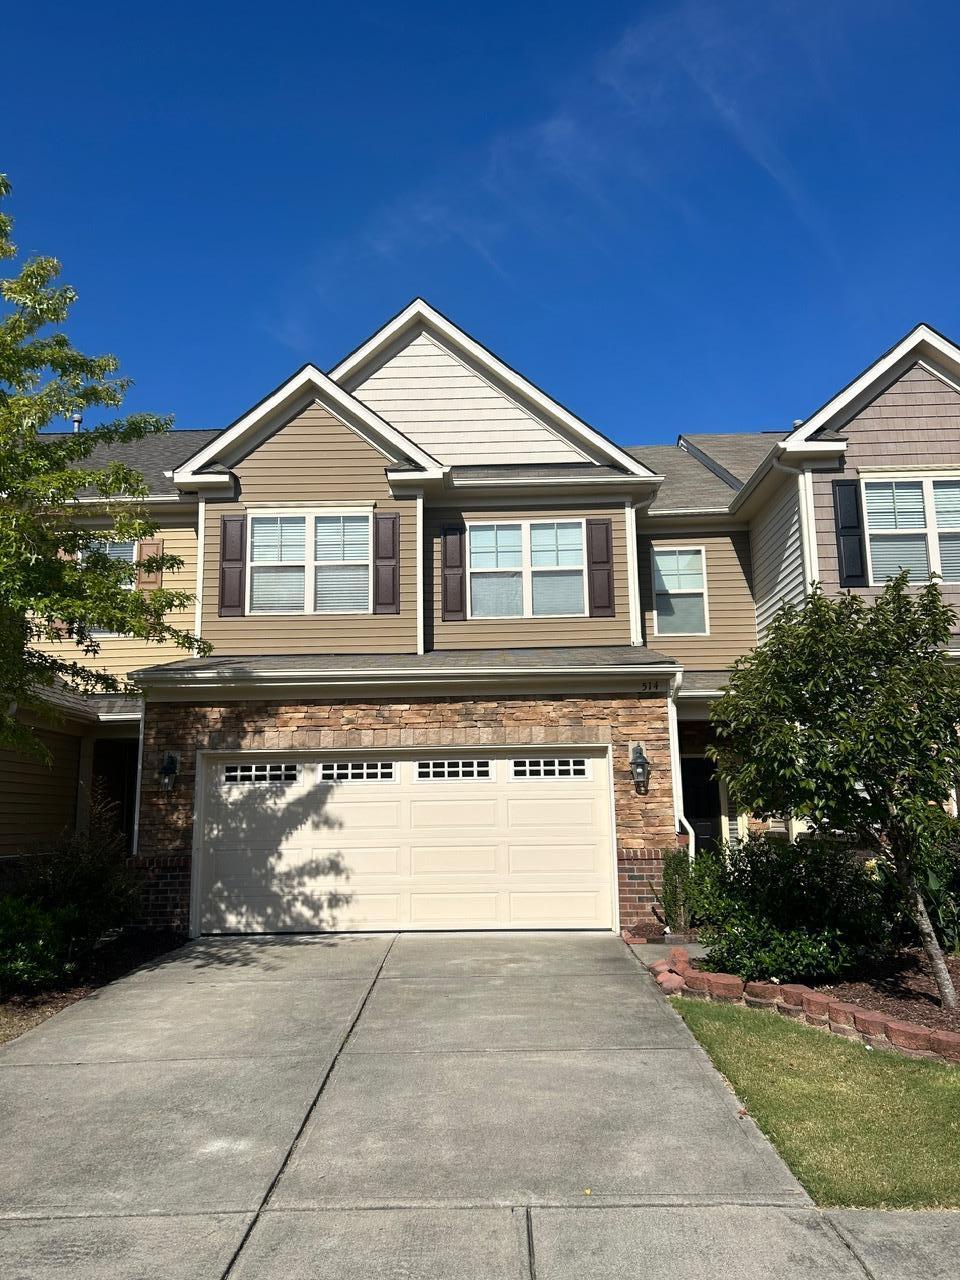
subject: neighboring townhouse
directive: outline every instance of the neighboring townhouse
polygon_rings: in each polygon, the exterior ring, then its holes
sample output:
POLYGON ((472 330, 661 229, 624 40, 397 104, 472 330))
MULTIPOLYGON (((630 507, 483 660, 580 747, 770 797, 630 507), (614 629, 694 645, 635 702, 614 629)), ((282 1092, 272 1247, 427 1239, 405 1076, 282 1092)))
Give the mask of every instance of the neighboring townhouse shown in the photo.
MULTIPOLYGON (((706 760, 709 709, 736 658, 751 649, 784 601, 802 601, 812 582, 870 593, 900 564, 960 584, 960 350, 923 326, 792 432, 681 436, 676 446, 617 447, 418 299, 327 374, 308 365, 222 432, 178 432, 137 446, 165 548, 179 554, 198 601, 190 623, 215 649, 202 660, 105 637, 102 660, 118 673, 133 673, 145 699, 91 699, 70 790, 100 775, 128 802, 130 838, 146 880, 148 919, 201 932, 348 929, 616 928, 649 916, 665 847, 736 836, 743 827, 706 760)), ((142 558, 154 548, 117 547, 117 553, 142 558)))

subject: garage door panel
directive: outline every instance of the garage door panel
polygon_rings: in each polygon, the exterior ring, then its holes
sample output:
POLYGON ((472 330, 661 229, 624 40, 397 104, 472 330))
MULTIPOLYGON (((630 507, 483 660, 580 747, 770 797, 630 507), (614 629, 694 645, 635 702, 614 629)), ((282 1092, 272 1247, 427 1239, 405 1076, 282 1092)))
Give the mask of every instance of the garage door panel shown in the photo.
POLYGON ((488 829, 497 826, 497 801, 495 797, 487 800, 448 799, 440 800, 412 800, 410 808, 410 818, 412 829, 441 827, 449 829, 475 828, 488 829))
POLYGON ((532 777, 530 761, 515 770, 510 752, 471 752, 469 769, 436 761, 468 759, 462 747, 457 753, 436 753, 428 767, 414 755, 378 756, 376 769, 369 766, 370 756, 337 756, 337 768, 351 778, 317 787, 318 771, 330 767, 321 753, 286 756, 280 784, 276 784, 278 752, 233 756, 248 784, 228 784, 223 758, 207 761, 200 874, 200 926, 206 932, 256 931, 561 927, 610 927, 612 920, 612 869, 609 776, 602 753, 568 770, 561 748, 543 754, 532 777), (271 785, 258 785, 269 772, 271 785))
POLYGON ((433 846, 416 846, 411 849, 411 871, 413 875, 454 877, 466 874, 495 874, 498 869, 498 845, 474 846, 453 845, 445 843, 433 846))
POLYGON ((509 799, 507 803, 507 820, 510 827, 553 827, 561 830, 573 827, 581 827, 591 831, 597 824, 597 804, 591 796, 569 798, 553 795, 533 799, 509 799))

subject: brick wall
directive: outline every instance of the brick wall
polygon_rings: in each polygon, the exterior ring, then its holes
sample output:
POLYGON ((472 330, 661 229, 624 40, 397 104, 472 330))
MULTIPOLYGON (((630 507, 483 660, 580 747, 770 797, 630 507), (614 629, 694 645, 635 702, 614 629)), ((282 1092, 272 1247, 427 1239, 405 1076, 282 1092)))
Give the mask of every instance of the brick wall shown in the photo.
POLYGON ((285 702, 265 701, 220 704, 147 703, 145 724, 138 855, 134 862, 145 876, 144 919, 152 926, 187 928, 197 750, 387 750, 400 747, 517 746, 532 744, 612 744, 621 926, 651 919, 652 883, 659 885, 662 850, 675 846, 666 705, 664 698, 609 694, 578 696, 527 695, 496 699, 442 697, 376 702, 354 700, 285 702), (629 771, 629 743, 641 741, 653 767, 648 795, 637 794, 629 771), (159 768, 167 751, 180 753, 180 771, 174 791, 165 794, 159 787, 159 768))

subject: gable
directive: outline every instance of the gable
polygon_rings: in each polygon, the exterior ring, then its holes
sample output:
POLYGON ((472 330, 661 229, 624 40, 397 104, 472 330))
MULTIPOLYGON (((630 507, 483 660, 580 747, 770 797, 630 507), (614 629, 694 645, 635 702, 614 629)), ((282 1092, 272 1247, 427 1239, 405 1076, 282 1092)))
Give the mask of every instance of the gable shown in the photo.
POLYGON ((483 376, 431 334, 421 329, 351 388, 353 395, 443 464, 456 465, 518 461, 541 463, 583 462, 587 456, 544 423, 520 401, 483 376))
POLYGON ((847 443, 847 462, 859 465, 894 465, 911 466, 928 465, 933 461, 940 466, 960 465, 960 391, 923 364, 917 361, 836 431, 847 443))
POLYGON ((377 501, 391 496, 385 473, 390 461, 380 451, 315 401, 251 448, 232 468, 240 483, 241 497, 246 503, 280 502, 377 501))

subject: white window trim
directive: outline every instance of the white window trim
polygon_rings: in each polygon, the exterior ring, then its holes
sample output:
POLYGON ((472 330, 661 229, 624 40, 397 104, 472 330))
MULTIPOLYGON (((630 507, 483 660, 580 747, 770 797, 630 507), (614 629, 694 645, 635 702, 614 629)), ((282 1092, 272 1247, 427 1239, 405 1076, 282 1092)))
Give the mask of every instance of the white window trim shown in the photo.
POLYGON ((252 508, 247 511, 245 554, 245 615, 255 617, 328 617, 367 616, 373 614, 373 596, 374 582, 373 559, 374 550, 373 541, 374 515, 370 507, 286 507, 252 508), (316 569, 320 566, 332 564, 360 564, 360 561, 325 561, 316 559, 315 523, 317 518, 331 516, 365 516, 368 521, 368 599, 366 609, 318 613, 316 609, 316 569), (301 562, 252 562, 252 528, 254 518, 303 517, 305 521, 304 572, 304 609, 300 611, 251 609, 250 591, 253 567, 299 567, 301 562))
POLYGON ((493 518, 465 520, 466 615, 468 620, 486 621, 531 619, 538 620, 589 617, 589 587, 587 572, 586 517, 527 518, 493 518), (516 574, 519 568, 480 568, 473 570, 470 565, 470 534, 472 527, 519 526, 521 533, 521 592, 522 612, 518 614, 474 616, 472 612, 471 576, 473 572, 486 573, 516 574), (579 569, 583 580, 583 611, 578 613, 547 614, 533 613, 533 572, 554 573, 579 569), (554 525, 559 524, 579 524, 581 531, 581 566, 532 566, 530 529, 535 525, 554 525))
POLYGON ((710 618, 708 588, 708 578, 706 545, 658 545, 650 546, 651 598, 654 637, 663 635, 665 639, 701 637, 710 635, 710 618), (663 593, 680 596, 703 596, 704 608, 704 630, 689 632, 660 632, 657 606, 656 569, 656 556, 657 552, 699 553, 701 557, 703 584, 702 590, 685 589, 663 593))
MULTIPOLYGON (((942 567, 938 534, 960 534, 960 525, 942 527, 937 524, 933 485, 938 480, 960 480, 960 470, 954 469, 937 472, 927 469, 922 473, 907 471, 897 471, 868 473, 859 475, 860 496, 867 565, 867 580, 870 587, 882 588, 888 580, 878 581, 874 576, 872 560, 871 537, 882 538, 886 535, 923 534, 926 539, 929 573, 942 581, 942 567), (871 531, 869 523, 866 489, 870 483, 921 483, 924 508, 924 526, 908 529, 871 531)), ((911 578, 910 585, 915 586, 924 584, 911 578)), ((946 585, 960 585, 952 582, 946 585)))

